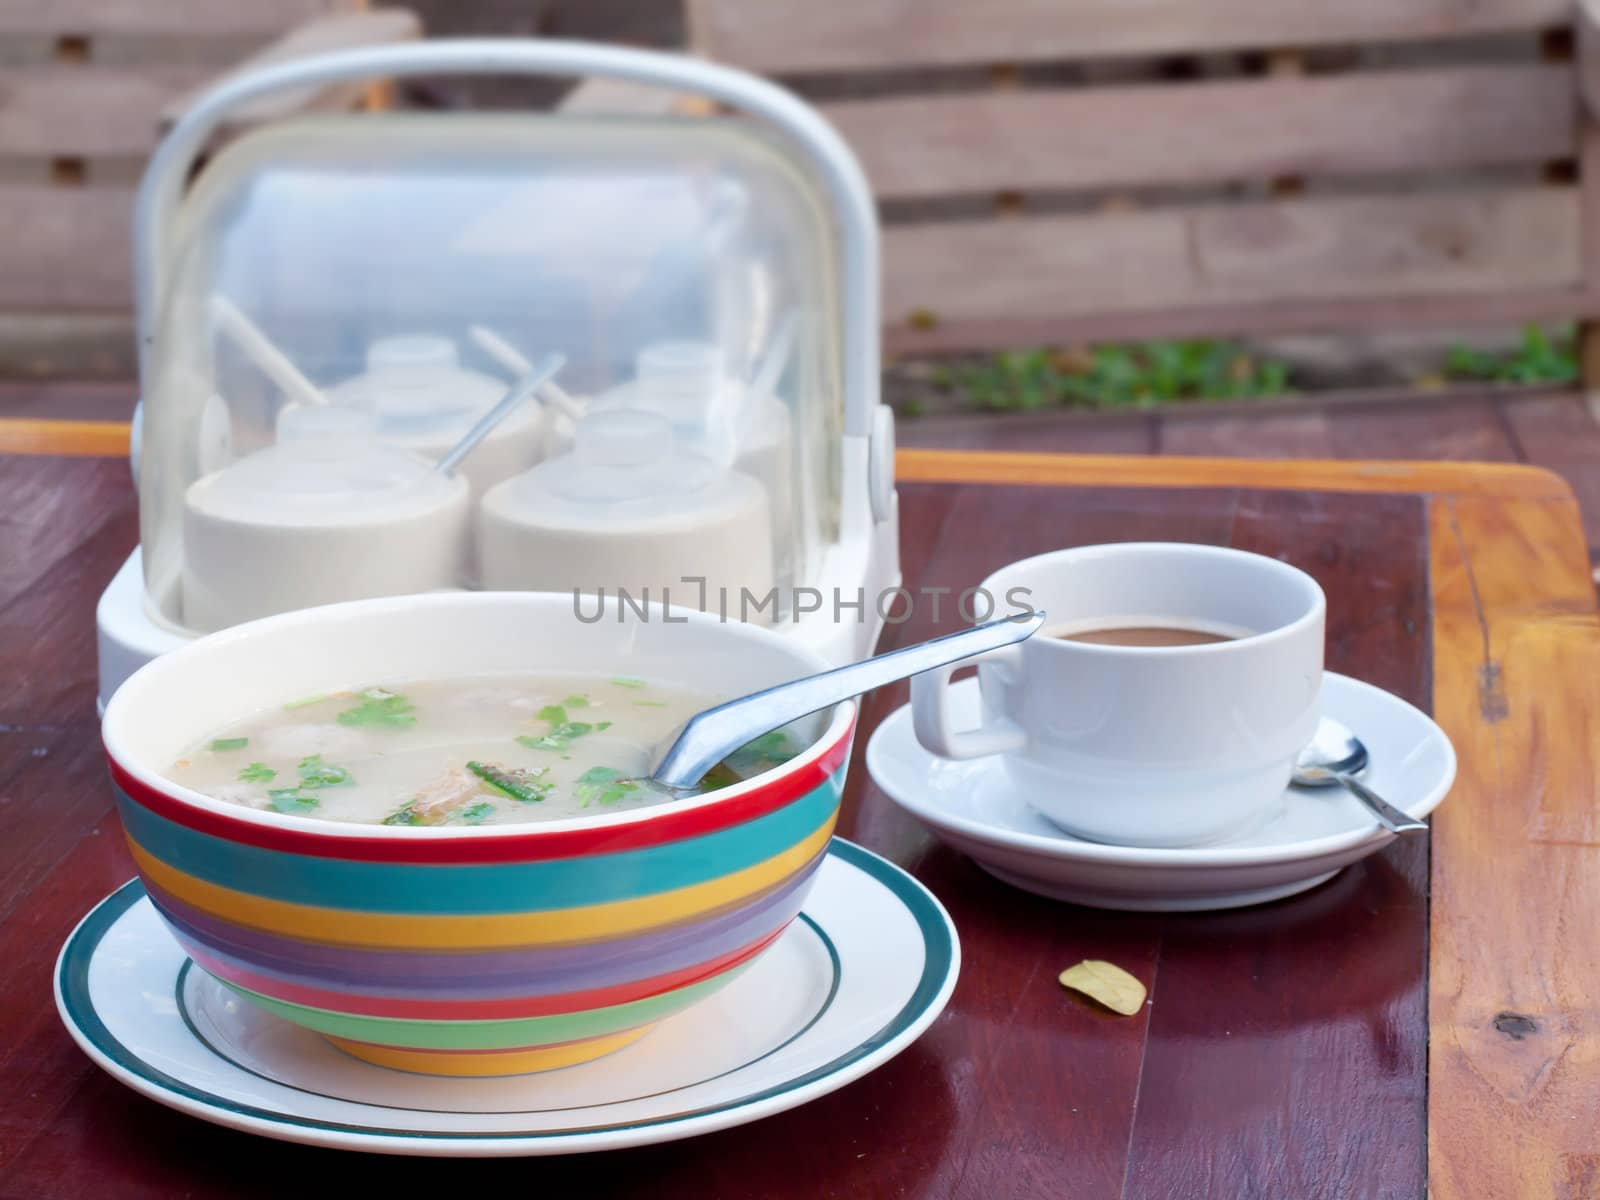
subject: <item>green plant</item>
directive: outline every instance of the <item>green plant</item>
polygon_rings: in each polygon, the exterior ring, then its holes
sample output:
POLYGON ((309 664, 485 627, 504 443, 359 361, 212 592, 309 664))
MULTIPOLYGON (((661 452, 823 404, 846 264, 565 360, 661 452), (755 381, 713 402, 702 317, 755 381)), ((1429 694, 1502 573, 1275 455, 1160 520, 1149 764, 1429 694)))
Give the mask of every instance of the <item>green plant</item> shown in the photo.
POLYGON ((1519 346, 1504 353, 1483 352, 1459 344, 1448 351, 1445 363, 1445 373, 1450 379, 1522 384, 1575 382, 1579 375, 1575 332, 1569 328, 1558 330, 1553 336, 1537 325, 1529 325, 1524 328, 1519 346))
POLYGON ((1283 394, 1288 390, 1288 368, 1283 362, 1256 359, 1237 343, 1199 340, 1097 346, 1088 350, 1037 349, 1006 352, 948 367, 935 375, 936 384, 962 393, 969 406, 990 410, 1033 410, 1060 406, 1103 409, 1144 408, 1164 404, 1215 400, 1252 399, 1283 394))

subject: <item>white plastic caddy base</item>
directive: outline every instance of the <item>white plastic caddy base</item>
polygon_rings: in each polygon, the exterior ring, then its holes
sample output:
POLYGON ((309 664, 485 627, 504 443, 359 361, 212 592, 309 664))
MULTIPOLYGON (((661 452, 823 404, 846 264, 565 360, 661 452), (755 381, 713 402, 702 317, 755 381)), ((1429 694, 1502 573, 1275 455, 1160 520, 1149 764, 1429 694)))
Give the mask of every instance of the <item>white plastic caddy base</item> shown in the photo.
MULTIPOLYGON (((97 605, 99 709, 101 713, 117 687, 141 666, 159 656, 189 643, 196 635, 176 631, 155 619, 146 606, 141 551, 136 548, 106 587, 97 605)), ((865 547, 865 573, 860 584, 866 599, 860 614, 848 609, 843 619, 835 621, 832 597, 825 593, 822 609, 798 621, 778 627, 805 642, 833 662, 841 664, 870 655, 884 624, 874 599, 901 584, 894 534, 896 520, 877 523, 872 544, 865 547)), ((853 587, 844 599, 854 602, 853 587)), ((836 553, 846 548, 835 546, 836 553)))

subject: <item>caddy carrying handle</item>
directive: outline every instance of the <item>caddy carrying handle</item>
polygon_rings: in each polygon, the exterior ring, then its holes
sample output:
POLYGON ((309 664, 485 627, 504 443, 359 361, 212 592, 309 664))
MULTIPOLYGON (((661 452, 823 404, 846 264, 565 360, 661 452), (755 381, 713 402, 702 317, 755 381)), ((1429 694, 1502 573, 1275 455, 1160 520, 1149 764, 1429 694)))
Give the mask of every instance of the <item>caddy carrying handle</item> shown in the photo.
POLYGON ((702 95, 771 124, 810 159, 835 205, 843 262, 842 369, 846 406, 846 433, 865 437, 879 381, 879 252, 876 216, 870 188, 856 159, 837 132, 808 105, 784 89, 749 73, 683 56, 628 49, 587 42, 520 39, 446 39, 409 44, 358 49, 304 57, 225 79, 201 95, 161 142, 143 174, 134 214, 134 277, 141 387, 150 389, 158 316, 165 286, 166 245, 183 188, 198 153, 232 110, 266 96, 334 83, 426 76, 523 76, 602 77, 702 95))

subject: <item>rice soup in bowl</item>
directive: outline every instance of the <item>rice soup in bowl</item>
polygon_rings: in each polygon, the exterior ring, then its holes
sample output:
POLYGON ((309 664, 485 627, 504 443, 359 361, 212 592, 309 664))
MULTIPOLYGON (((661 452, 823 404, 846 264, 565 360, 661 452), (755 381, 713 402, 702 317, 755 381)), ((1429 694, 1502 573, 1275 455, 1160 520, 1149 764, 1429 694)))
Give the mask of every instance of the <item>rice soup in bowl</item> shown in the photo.
MULTIPOLYGON (((576 1064, 619 1048, 730 980, 777 938, 799 911, 833 830, 855 724, 854 704, 844 704, 789 727, 793 756, 701 795, 650 803, 580 804, 578 815, 471 823, 456 809, 438 824, 321 818, 288 802, 282 811, 209 796, 172 778, 176 762, 210 740, 229 744, 227 730, 307 697, 358 707, 378 680, 384 696, 422 694, 430 682, 496 676, 514 690, 537 680, 633 681, 722 700, 828 667, 814 652, 770 631, 688 612, 619 613, 613 603, 599 622, 579 622, 567 594, 456 593, 368 600, 285 614, 213 634, 147 665, 121 686, 106 709, 103 734, 128 843, 151 901, 195 963, 247 999, 371 1062, 447 1076, 512 1074, 576 1064)), ((356 769, 293 743, 269 770, 295 772, 288 783, 318 797, 345 796, 336 774, 356 769)), ((542 705, 529 718, 533 741, 563 737, 542 705)), ((514 789, 497 798, 516 809, 514 789)))

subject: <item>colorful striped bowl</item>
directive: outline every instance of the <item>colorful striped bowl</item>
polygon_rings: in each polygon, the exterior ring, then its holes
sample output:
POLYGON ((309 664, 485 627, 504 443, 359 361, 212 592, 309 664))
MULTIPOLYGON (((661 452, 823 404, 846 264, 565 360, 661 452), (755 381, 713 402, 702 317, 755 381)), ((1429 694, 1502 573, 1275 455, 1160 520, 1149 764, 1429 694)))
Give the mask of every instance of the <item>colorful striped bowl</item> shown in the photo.
POLYGON ((356 602, 269 618, 212 635, 143 667, 119 689, 106 710, 103 734, 127 839, 149 896, 193 961, 241 995, 370 1062, 435 1075, 501 1075, 573 1065, 620 1048, 735 977, 778 937, 798 912, 831 836, 854 730, 854 707, 846 704, 813 719, 808 750, 777 769, 704 797, 625 813, 517 826, 415 828, 349 825, 246 809, 213 800, 162 778, 161 771, 191 746, 235 719, 294 697, 369 683, 495 672, 603 672, 681 681, 718 694, 740 694, 829 665, 788 637, 699 614, 607 610, 602 621, 578 621, 568 595, 459 593, 356 602))

